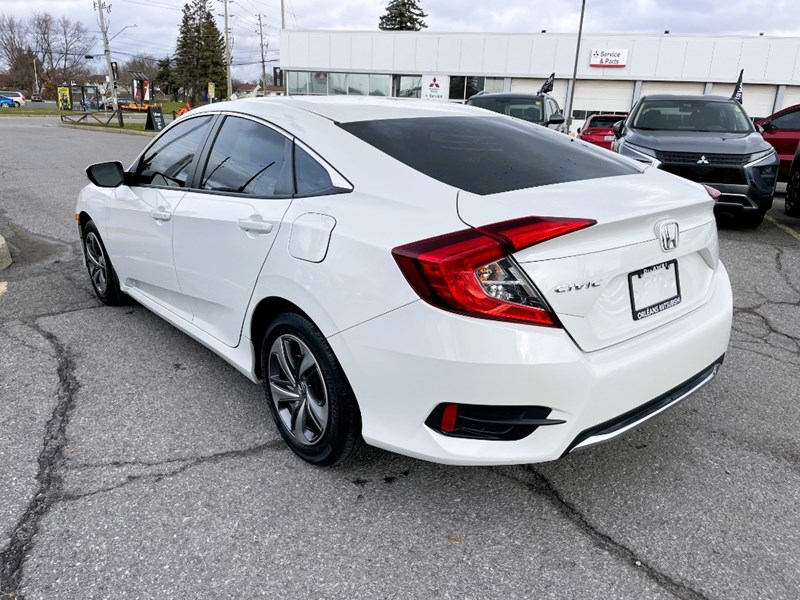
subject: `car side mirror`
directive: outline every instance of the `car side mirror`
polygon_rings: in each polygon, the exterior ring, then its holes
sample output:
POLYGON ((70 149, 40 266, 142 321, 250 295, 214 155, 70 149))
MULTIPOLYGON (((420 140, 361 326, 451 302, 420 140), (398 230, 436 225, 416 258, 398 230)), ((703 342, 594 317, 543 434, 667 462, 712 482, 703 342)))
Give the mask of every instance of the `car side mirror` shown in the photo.
POLYGON ((776 126, 770 121, 766 121, 758 125, 757 126, 757 127, 761 127, 761 131, 763 134, 763 131, 768 131, 776 128, 776 126))
POLYGON ((564 123, 565 121, 565 117, 561 114, 554 114, 552 115, 551 115, 548 121, 549 126, 550 125, 559 125, 564 123))
POLYGON ((624 127, 624 121, 620 120, 612 125, 612 130, 616 138, 620 139, 623 135, 624 127))
POLYGON ((755 124, 756 131, 760 134, 764 135, 763 134, 765 131, 765 127, 759 124, 755 124))
POLYGON ((91 165, 86 169, 86 173, 90 181, 95 185, 99 187, 110 188, 116 188, 123 184, 125 180, 125 173, 121 162, 104 162, 91 165))

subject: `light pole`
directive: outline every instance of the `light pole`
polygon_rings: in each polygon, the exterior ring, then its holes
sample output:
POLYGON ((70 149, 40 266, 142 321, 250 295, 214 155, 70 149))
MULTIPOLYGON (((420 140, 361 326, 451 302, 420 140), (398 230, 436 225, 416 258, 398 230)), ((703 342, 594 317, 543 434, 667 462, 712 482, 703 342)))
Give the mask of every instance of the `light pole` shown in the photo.
POLYGON ((98 22, 103 40, 104 51, 106 62, 107 76, 111 90, 113 106, 117 112, 118 120, 120 128, 124 128, 124 121, 122 111, 118 105, 109 44, 109 40, 107 34, 108 26, 105 20, 105 11, 110 12, 111 7, 101 0, 97 0, 93 5, 97 10, 98 22))
POLYGON ((107 41, 111 41, 121 34, 125 29, 130 28, 136 28, 138 24, 130 24, 132 25, 127 25, 124 27, 107 41))
POLYGON ((574 93, 576 85, 576 80, 578 64, 580 53, 581 42, 586 0, 582 0, 582 3, 576 49, 573 73, 569 96, 566 106, 567 114, 567 133, 569 134, 572 121, 573 105, 574 93))
POLYGON ((39 86, 38 73, 36 65, 37 58, 35 56, 33 59, 33 65, 35 80, 35 90, 38 95, 40 92, 39 86))

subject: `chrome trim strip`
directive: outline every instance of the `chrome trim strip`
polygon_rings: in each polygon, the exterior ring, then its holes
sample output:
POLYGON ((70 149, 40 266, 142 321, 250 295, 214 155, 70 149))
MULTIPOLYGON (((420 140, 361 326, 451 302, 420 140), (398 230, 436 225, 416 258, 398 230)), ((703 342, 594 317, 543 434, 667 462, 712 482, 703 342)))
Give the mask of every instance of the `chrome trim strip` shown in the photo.
POLYGON ((607 442, 624 433, 666 410, 683 400, 708 383, 716 376, 721 364, 716 364, 708 375, 697 383, 690 389, 657 410, 647 415, 641 419, 633 423, 607 434, 602 434, 590 437, 573 447, 569 452, 607 442))

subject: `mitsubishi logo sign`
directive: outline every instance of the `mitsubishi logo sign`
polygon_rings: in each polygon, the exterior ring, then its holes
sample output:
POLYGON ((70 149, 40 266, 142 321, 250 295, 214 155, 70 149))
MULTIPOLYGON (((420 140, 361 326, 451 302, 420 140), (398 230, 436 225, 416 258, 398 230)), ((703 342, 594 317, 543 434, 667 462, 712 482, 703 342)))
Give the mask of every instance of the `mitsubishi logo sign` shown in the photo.
POLYGON ((697 164, 709 164, 709 162, 704 155, 701 155, 700 159, 697 162, 697 164))
POLYGON ((656 233, 659 239, 662 251, 667 252, 676 249, 679 243, 679 226, 676 220, 668 220, 666 221, 662 221, 655 225, 656 233))

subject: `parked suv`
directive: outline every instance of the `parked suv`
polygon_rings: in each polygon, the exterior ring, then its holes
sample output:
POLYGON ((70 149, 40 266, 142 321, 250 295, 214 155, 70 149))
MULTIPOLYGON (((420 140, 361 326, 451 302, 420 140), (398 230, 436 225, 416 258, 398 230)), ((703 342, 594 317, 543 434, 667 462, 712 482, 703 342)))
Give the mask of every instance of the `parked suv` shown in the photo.
POLYGON ((785 108, 784 109, 757 121, 756 124, 762 126, 764 139, 774 147, 780 159, 779 180, 784 181, 788 180, 791 165, 795 152, 800 142, 800 104, 785 108))
POLYGON ((653 164, 664 170, 712 187, 722 192, 717 200, 717 211, 732 214, 742 226, 755 228, 760 224, 772 203, 776 185, 779 161, 777 153, 764 139, 738 102, 725 97, 682 95, 653 95, 641 97, 625 121, 614 125, 615 140, 611 147, 622 154, 640 161, 653 164))
POLYGON ((800 147, 799 145, 793 156, 789 171, 785 199, 785 213, 789 216, 800 217, 800 147))
POLYGON ((26 98, 22 92, 16 91, 0 91, 0 95, 5 96, 12 100, 17 108, 18 107, 25 106, 27 102, 26 98))
POLYGON ((557 102, 547 94, 503 93, 486 93, 482 92, 468 99, 466 105, 475 106, 538 124, 550 127, 566 134, 565 119, 557 102))

